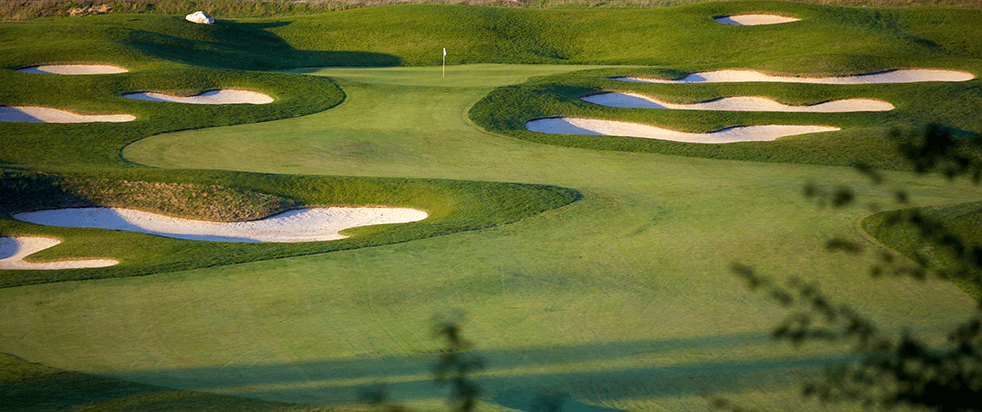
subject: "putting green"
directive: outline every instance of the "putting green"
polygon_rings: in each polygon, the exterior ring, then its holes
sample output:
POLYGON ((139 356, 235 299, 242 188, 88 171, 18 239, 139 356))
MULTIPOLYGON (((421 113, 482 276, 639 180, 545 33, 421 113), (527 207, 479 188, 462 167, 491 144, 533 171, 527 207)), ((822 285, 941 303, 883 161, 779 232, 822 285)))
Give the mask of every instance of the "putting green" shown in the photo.
MULTIPOLYGON (((890 331, 906 326, 932 337, 971 314, 975 304, 953 285, 938 281, 872 280, 860 274, 870 259, 832 255, 821 247, 830 236, 842 236, 877 249, 856 227, 866 210, 823 211, 800 197, 801 185, 808 180, 854 186, 867 200, 889 202, 889 190, 864 186, 864 178, 847 168, 725 161, 549 146, 488 134, 476 129, 466 117, 468 108, 498 82, 478 71, 438 84, 439 69, 324 70, 340 78, 346 101, 334 109, 296 119, 157 135, 124 149, 127 160, 159 167, 212 168, 287 173, 428 177, 543 183, 573 188, 583 193, 580 201, 505 226, 378 247, 135 278, 1 289, 0 326, 4 331, 2 351, 48 365, 165 386, 316 405, 347 405, 374 382, 386 383, 394 398, 424 410, 443 410, 447 391, 429 383, 429 365, 438 346, 430 333, 431 318, 462 310, 467 316, 464 332, 488 360, 488 368, 478 381, 485 390, 481 410, 530 410, 529 401, 544 394, 565 394, 583 410, 709 410, 704 396, 720 393, 749 406, 782 410, 820 410, 821 405, 801 401, 798 386, 816 366, 842 360, 843 352, 810 347, 799 353, 769 342, 768 331, 784 314, 775 306, 748 291, 728 269, 734 260, 779 278, 794 274, 816 281, 839 303, 851 304, 890 331)), ((918 204, 939 204, 980 199, 971 186, 899 173, 886 173, 898 185, 906 185, 918 204)), ((520 79, 537 71, 574 70, 578 67, 515 67, 497 67, 496 79, 520 79)))

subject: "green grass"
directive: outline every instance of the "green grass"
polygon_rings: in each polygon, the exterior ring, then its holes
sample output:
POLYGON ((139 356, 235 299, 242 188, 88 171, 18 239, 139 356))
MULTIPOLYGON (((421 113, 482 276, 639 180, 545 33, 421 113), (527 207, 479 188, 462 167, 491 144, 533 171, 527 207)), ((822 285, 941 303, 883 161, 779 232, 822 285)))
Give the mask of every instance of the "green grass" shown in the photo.
MULTIPOLYGON (((327 69, 314 73, 334 77, 348 96, 338 108, 300 119, 157 135, 126 148, 124 157, 137 163, 168 168, 210 168, 257 172, 425 177, 546 183, 578 190, 583 200, 510 225, 388 246, 156 276, 124 283, 104 283, 70 293, 96 313, 132 312, 141 306, 190 305, 161 320, 150 314, 129 319, 132 324, 155 323, 152 337, 114 328, 96 341, 140 342, 157 339, 196 354, 193 359, 163 354, 154 358, 171 365, 162 376, 155 367, 130 365, 137 355, 122 355, 106 367, 87 362, 86 371, 111 370, 115 376, 192 389, 204 385, 190 377, 206 375, 210 386, 223 381, 222 373, 248 373, 249 365, 262 365, 269 378, 251 380, 248 386, 221 383, 216 392, 347 406, 359 391, 377 380, 385 381, 397 397, 425 410, 441 410, 443 392, 429 385, 427 370, 435 343, 426 332, 431 315, 460 309, 469 315, 465 330, 487 357, 491 368, 481 381, 489 392, 482 407, 492 411, 507 405, 512 390, 567 391, 578 402, 632 410, 705 410, 704 395, 720 392, 766 409, 813 410, 822 406, 798 401, 796 385, 813 366, 834 361, 841 353, 813 351, 803 358, 767 342, 767 329, 782 316, 778 308, 750 294, 728 270, 731 261, 742 261, 778 277, 795 274, 819 281, 841 301, 859 305, 890 328, 909 323, 926 333, 971 312, 972 300, 946 282, 877 281, 855 276, 876 258, 844 259, 824 252, 824 241, 837 235, 865 243, 854 224, 868 213, 861 210, 825 214, 800 196, 804 181, 850 184, 870 200, 890 199, 888 190, 864 187, 865 178, 848 168, 716 160, 582 149, 540 144, 488 134, 474 128, 466 116, 469 107, 495 86, 536 74, 550 75, 577 67, 473 65, 449 68, 445 79, 438 68, 327 69), (237 312, 248 325, 238 330, 222 329, 220 339, 176 330, 197 302, 234 294, 235 303, 209 303, 209 318, 191 328, 198 331, 237 312), (105 305, 100 301, 125 301, 139 289, 155 301, 105 305), (264 349, 227 355, 214 348, 249 347, 257 343, 264 349), (186 287, 196 291, 194 296, 177 297, 186 287), (742 387, 740 381, 760 382, 760 386, 742 387)), ((970 184, 949 185, 945 180, 890 173, 901 184, 914 186, 913 197, 928 205, 978 198, 970 184)), ((46 361, 76 365, 83 363, 46 355, 46 361)), ((59 353, 68 349, 51 346, 31 353, 59 353)), ((22 299, 48 295, 52 289, 34 290, 22 299)))
POLYGON ((148 410, 161 411, 234 411, 253 412, 326 411, 334 409, 311 408, 295 405, 204 393, 169 389, 61 370, 27 362, 7 354, 0 354, 0 397, 5 411, 16 411, 47 412, 81 410, 116 411, 148 410))
POLYGON ((923 208, 881 212, 864 219, 862 223, 864 230, 884 244, 923 264, 926 268, 943 275, 943 278, 956 284, 976 299, 982 301, 982 281, 978 263, 966 265, 966 257, 969 262, 978 262, 974 250, 982 248, 982 235, 979 230, 982 219, 982 203, 972 203, 950 204, 923 208), (925 219, 942 224, 947 233, 957 237, 967 249, 960 251, 939 239, 927 239, 909 220, 912 212, 919 212, 925 219), (895 223, 893 219, 901 219, 902 224, 895 223))
MULTIPOLYGON (((429 212, 428 218, 421 222, 349 229, 343 233, 353 236, 339 241, 292 244, 253 244, 186 241, 136 233, 119 233, 109 230, 45 227, 14 220, 9 214, 0 219, 0 231, 4 236, 29 235, 52 236, 66 240, 66 246, 37 253, 31 257, 42 260, 70 257, 105 256, 120 260, 120 265, 100 269, 69 271, 0 271, 9 275, 3 277, 0 285, 7 287, 38 283, 141 275, 326 252, 394 243, 511 223, 531 215, 573 202, 578 196, 574 190, 532 185, 413 179, 258 175, 212 171, 162 171, 145 170, 120 172, 98 171, 98 180, 179 183, 233 188, 288 200, 274 212, 299 206, 349 206, 380 205, 417 208, 429 212)), ((101 199, 92 195, 83 199, 99 205, 128 207, 171 215, 182 215, 178 211, 201 201, 166 196, 166 192, 156 192, 160 200, 152 202, 101 199)), ((62 190, 78 195, 86 191, 71 192, 71 187, 52 187, 45 191, 62 190)), ((42 204, 24 210, 62 206, 58 204, 42 204)), ((82 175, 81 180, 91 182, 97 177, 82 175)), ((126 193, 118 188, 112 188, 112 193, 126 193)), ((28 186, 33 191, 43 183, 28 186)), ((20 211, 8 206, 10 213, 20 211)), ((208 193, 197 190, 187 193, 208 193)))
MULTIPOLYGON (((81 110, 133 112, 140 120, 119 125, 0 125, 5 175, 43 173, 79 186, 5 180, 1 188, 46 194, 39 204, 57 203, 66 189, 88 201, 125 201, 131 190, 111 182, 162 183, 178 189, 219 186, 244 199, 260 193, 294 204, 381 203, 433 210, 432 221, 354 230, 348 241, 293 245, 210 244, 113 231, 40 227, 2 217, 0 234, 53 234, 66 242, 35 257, 125 255, 116 268, 50 272, 3 271, 0 293, 0 351, 51 367, 93 375, 50 385, 45 376, 23 378, 30 402, 66 388, 118 379, 143 385, 133 397, 113 394, 106 409, 152 409, 163 392, 169 408, 192 407, 203 395, 159 389, 169 388, 301 405, 357 408, 358 393, 382 381, 397 399, 421 410, 444 410, 446 390, 430 385, 429 369, 437 344, 429 332, 433 316, 466 312, 465 332, 488 360, 481 411, 529 410, 519 401, 542 394, 569 394, 569 405, 627 410, 708 410, 706 397, 716 393, 763 410, 859 410, 858 405, 824 406, 799 399, 798 388, 820 366, 844 361, 842 348, 811 346, 798 351, 769 342, 768 330, 784 316, 776 306, 748 292, 728 268, 736 260, 779 279, 797 275, 817 282, 839 303, 849 304, 876 320, 886 334, 908 328, 932 341, 973 312, 976 302, 948 281, 871 280, 862 274, 877 256, 840 257, 824 251, 825 240, 838 236, 876 248, 858 226, 868 211, 823 211, 800 196, 803 183, 853 186, 864 199, 882 203, 892 199, 890 190, 862 185, 866 178, 845 167, 859 150, 889 167, 883 128, 932 120, 962 128, 966 136, 978 126, 975 107, 979 80, 952 85, 830 87, 743 85, 671 87, 631 85, 685 101, 740 91, 768 95, 791 102, 812 102, 864 92, 895 101, 896 113, 827 116, 650 114, 602 109, 597 113, 673 122, 695 129, 755 120, 825 120, 856 128, 846 145, 812 138, 750 147, 659 146, 654 150, 618 150, 619 138, 586 145, 540 144, 486 119, 493 113, 511 123, 554 107, 592 111, 574 100, 581 91, 612 84, 598 77, 616 65, 651 65, 650 72, 671 75, 710 68, 743 67, 794 73, 833 74, 918 65, 980 71, 974 11, 931 8, 862 10, 789 3, 723 2, 653 10, 595 9, 516 9, 439 6, 398 6, 256 20, 222 20, 212 28, 184 24, 179 16, 107 15, 0 26, 0 62, 5 69, 49 61, 107 61, 131 67, 128 74, 80 78, 31 76, 1 69, 4 105, 29 101, 81 110), (117 94, 137 88, 200 89, 232 85, 285 95, 267 106, 204 108, 122 100, 117 94), (711 16, 763 9, 810 17, 796 26, 736 28, 712 24, 711 16), (526 97, 495 108, 478 102, 517 90, 526 97), (438 64, 442 46, 451 53, 445 78, 438 64), (751 42, 743 45, 722 42, 731 35, 751 42), (339 64, 374 68, 311 68, 339 64)), ((908 188, 916 208, 980 201, 977 186, 893 171, 891 181, 908 188)), ((2 202, 6 210, 34 207, 32 202, 2 202)))
POLYGON ((470 109, 470 117, 486 130, 533 142, 598 150, 614 150, 741 160, 838 165, 868 164, 880 168, 909 168, 898 155, 895 142, 888 137, 890 130, 919 130, 931 123, 941 122, 964 138, 980 134, 978 114, 982 108, 982 90, 974 85, 943 83, 842 86, 752 83, 708 84, 648 84, 624 82, 608 79, 617 76, 673 76, 672 72, 622 68, 561 74, 494 90, 470 109), (791 137, 772 142, 751 142, 722 145, 690 144, 639 138, 547 134, 527 131, 524 124, 531 119, 565 116, 630 121, 690 132, 708 132, 736 126, 775 124, 829 125, 842 128, 842 131, 791 137), (893 103, 897 108, 884 112, 825 113, 723 112, 611 108, 580 101, 581 97, 602 91, 627 91, 640 93, 675 102, 700 102, 730 96, 767 96, 787 104, 802 105, 857 97, 881 99, 893 103))

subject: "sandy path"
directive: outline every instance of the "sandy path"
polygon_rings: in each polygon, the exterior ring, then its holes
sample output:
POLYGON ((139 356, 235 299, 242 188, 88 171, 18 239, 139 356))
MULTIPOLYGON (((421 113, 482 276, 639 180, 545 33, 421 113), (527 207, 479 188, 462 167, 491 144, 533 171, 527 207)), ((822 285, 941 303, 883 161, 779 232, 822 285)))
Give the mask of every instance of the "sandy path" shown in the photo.
POLYGON ((0 106, 0 121, 7 122, 61 123, 113 122, 126 122, 135 120, 135 116, 126 114, 92 115, 84 115, 58 109, 32 106, 0 106))
POLYGON ((547 118, 534 120, 526 122, 526 128, 531 131, 536 132, 559 134, 622 136, 646 138, 692 143, 703 143, 716 144, 751 141, 772 141, 782 137, 811 133, 841 130, 838 128, 825 126, 777 125, 763 125, 735 127, 709 133, 687 133, 643 124, 628 122, 578 118, 547 118))
POLYGON ((777 112, 800 112, 825 113, 871 111, 886 111, 894 109, 893 105, 882 100, 858 98, 830 101, 808 106, 796 106, 786 105, 769 98, 749 96, 726 97, 709 101, 690 104, 676 104, 665 102, 655 98, 636 93, 624 92, 610 92, 590 95, 580 98, 585 101, 610 107, 625 108, 640 108, 686 110, 746 111, 777 112))
POLYGON ((276 242, 287 243, 335 240, 347 237, 337 232, 350 228, 371 225, 414 222, 427 218, 427 212, 408 208, 342 207, 299 209, 256 221, 244 222, 207 222, 169 217, 135 210, 115 208, 73 208, 14 214, 13 218, 27 222, 50 226, 97 228, 140 232, 181 239, 223 242, 276 242))
POLYGON ((118 261, 110 259, 84 259, 34 263, 25 262, 23 259, 27 256, 37 252, 61 244, 60 240, 44 237, 0 237, 0 269, 13 270, 52 270, 82 268, 92 268, 112 266, 118 264, 118 261))
POLYGON ((118 66, 98 64, 72 64, 70 65, 42 65, 18 69, 16 70, 24 73, 45 74, 74 75, 87 75, 125 73, 129 70, 118 66))
POLYGON ((233 89, 221 89, 208 91, 194 96, 179 96, 161 93, 149 92, 127 93, 122 96, 126 98, 139 100, 183 103, 190 104, 265 104, 273 102, 273 98, 265 94, 253 91, 233 89))
POLYGON ((632 82, 655 83, 706 83, 729 82, 775 82, 843 85, 927 82, 931 81, 954 82, 966 81, 974 79, 974 75, 967 72, 948 70, 924 69, 906 69, 850 76, 814 78, 804 77, 774 76, 751 70, 724 70, 694 73, 677 80, 669 80, 634 77, 616 77, 611 79, 632 82))
POLYGON ((801 19, 797 18, 772 14, 742 14, 744 15, 723 16, 725 17, 714 18, 715 21, 721 23, 729 25, 739 25, 743 26, 776 24, 800 21, 801 19))

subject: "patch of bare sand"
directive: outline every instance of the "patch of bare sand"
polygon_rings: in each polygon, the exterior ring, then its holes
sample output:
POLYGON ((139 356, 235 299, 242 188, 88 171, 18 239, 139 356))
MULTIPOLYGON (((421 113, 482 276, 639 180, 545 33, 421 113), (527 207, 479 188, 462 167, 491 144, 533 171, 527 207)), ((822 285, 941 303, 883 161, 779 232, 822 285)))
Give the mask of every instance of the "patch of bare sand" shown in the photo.
POLYGON ((148 101, 170 102, 192 104, 266 104, 275 101, 271 96, 261 93, 252 91, 236 89, 220 89, 218 90, 210 90, 194 96, 182 96, 153 92, 141 92, 122 94, 125 98, 148 101))
POLYGON ((75 113, 69 111, 51 108, 32 106, 0 106, 0 121, 5 122, 61 123, 113 122, 126 122, 135 120, 135 116, 127 114, 117 114, 87 115, 75 113))
POLYGON ((967 72, 951 70, 923 69, 903 69, 882 72, 838 77, 822 77, 818 78, 806 77, 774 76, 751 70, 723 70, 707 72, 692 73, 680 79, 670 80, 635 77, 615 77, 611 79, 632 82, 672 84, 677 83, 711 83, 734 82, 774 82, 820 84, 848 85, 853 84, 881 84, 927 82, 958 82, 971 80, 976 77, 972 74, 967 72))
POLYGON ((273 242, 288 243, 335 240, 346 238, 340 231, 355 227, 420 221, 428 216, 427 212, 409 208, 357 207, 331 207, 294 210, 260 220, 245 222, 213 222, 182 219, 129 209, 113 208, 73 208, 14 214, 13 218, 27 222, 50 226, 96 228, 139 232, 180 239, 222 242, 273 242))
POLYGON ((714 18, 715 21, 723 24, 745 26, 778 24, 799 21, 802 19, 792 17, 774 14, 756 13, 752 13, 748 14, 734 15, 714 18))
POLYGON ((702 102, 690 104, 673 104, 643 94, 627 92, 608 92, 586 96, 580 99, 588 102, 610 107, 625 108, 638 108, 688 110, 785 112, 837 113, 842 112, 855 112, 888 111, 894 109, 893 104, 877 99, 856 98, 830 101, 813 105, 801 106, 786 105, 769 98, 753 96, 742 96, 728 97, 702 102))
POLYGON ((24 258, 39 251, 53 247, 61 243, 58 239, 43 237, 0 237, 0 269, 11 270, 51 270, 106 267, 116 265, 118 261, 111 259, 79 259, 32 263, 24 261, 24 258))
POLYGON ((17 71, 25 73, 42 74, 73 75, 87 75, 110 74, 127 73, 128 69, 118 66, 102 64, 54 64, 52 65, 41 65, 17 69, 17 71))
POLYGON ((835 127, 803 125, 761 125, 734 127, 708 133, 687 133, 638 123, 582 118, 544 118, 526 122, 526 128, 531 131, 544 133, 635 137, 691 143, 717 144, 756 141, 772 141, 782 137, 841 130, 835 127))

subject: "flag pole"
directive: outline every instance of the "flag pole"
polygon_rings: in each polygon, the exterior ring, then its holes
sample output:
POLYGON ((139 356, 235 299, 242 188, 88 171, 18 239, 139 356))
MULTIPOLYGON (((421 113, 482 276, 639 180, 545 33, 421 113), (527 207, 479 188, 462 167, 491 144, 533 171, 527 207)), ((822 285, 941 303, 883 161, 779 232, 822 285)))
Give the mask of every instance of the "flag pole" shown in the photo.
POLYGON ((445 78, 445 67, 446 57, 447 53, 446 48, 443 48, 443 64, 442 77, 445 78))

